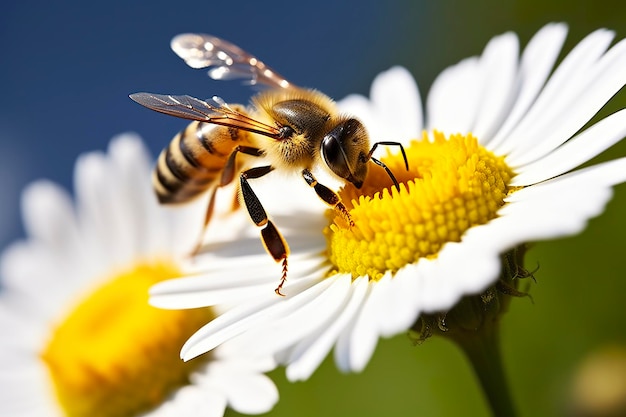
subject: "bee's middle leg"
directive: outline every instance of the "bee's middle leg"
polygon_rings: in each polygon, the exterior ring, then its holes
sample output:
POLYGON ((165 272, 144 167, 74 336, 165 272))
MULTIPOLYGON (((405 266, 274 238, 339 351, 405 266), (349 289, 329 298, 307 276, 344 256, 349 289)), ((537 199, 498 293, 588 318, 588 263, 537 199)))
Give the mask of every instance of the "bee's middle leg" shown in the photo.
POLYGON ((287 258, 289 253, 289 249, 285 240, 273 223, 268 217, 260 201, 249 184, 248 179, 258 178, 263 176, 275 169, 271 166, 262 166, 249 169, 241 173, 240 178, 241 191, 245 205, 252 220, 257 226, 262 227, 261 231, 262 241, 267 252, 273 257, 276 262, 282 261, 282 274, 280 283, 275 290, 276 294, 283 296, 281 290, 287 278, 287 258))

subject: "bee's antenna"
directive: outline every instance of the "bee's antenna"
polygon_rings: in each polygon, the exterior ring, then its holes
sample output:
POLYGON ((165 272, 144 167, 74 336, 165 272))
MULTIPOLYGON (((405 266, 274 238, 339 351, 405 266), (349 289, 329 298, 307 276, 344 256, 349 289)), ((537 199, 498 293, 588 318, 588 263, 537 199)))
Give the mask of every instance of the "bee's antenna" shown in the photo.
POLYGON ((408 162, 405 150, 402 144, 398 142, 382 141, 373 144, 372 148, 370 150, 365 158, 363 158, 363 162, 371 161, 376 164, 382 167, 387 173, 393 182, 397 190, 400 191, 398 182, 393 174, 386 164, 381 161, 377 159, 372 157, 373 153, 378 146, 378 145, 395 146, 399 146, 405 163, 405 167, 408 172, 409 167, 408 162))

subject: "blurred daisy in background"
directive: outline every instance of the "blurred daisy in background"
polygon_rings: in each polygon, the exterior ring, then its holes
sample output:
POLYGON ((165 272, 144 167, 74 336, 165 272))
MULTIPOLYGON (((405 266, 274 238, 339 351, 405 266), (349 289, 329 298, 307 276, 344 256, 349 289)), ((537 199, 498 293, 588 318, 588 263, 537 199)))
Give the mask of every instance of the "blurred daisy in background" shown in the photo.
POLYGON ((517 263, 503 265, 503 256, 532 241, 574 235, 582 230, 589 219, 600 214, 613 193, 611 187, 626 180, 626 158, 576 169, 626 136, 626 110, 619 111, 587 127, 589 121, 626 82, 626 41, 610 46, 615 33, 604 29, 591 33, 556 65, 568 29, 564 24, 550 24, 539 30, 520 55, 518 38, 511 32, 493 38, 479 57, 468 58, 442 72, 432 86, 423 111, 417 87, 408 71, 395 67, 375 78, 369 97, 351 96, 338 103, 341 111, 359 116, 368 128, 372 140, 399 141, 405 145, 409 164, 408 172, 400 155, 391 153, 382 158, 401 183, 398 191, 382 169, 372 168, 361 190, 345 184, 339 193, 356 225, 349 227, 341 215, 328 210, 301 181, 258 181, 255 189, 291 247, 288 280, 282 298, 272 292, 281 275, 255 236, 242 233, 238 239, 220 239, 217 233, 185 277, 156 284, 151 291, 151 304, 168 309, 198 308, 228 302, 235 306, 207 324, 189 339, 180 353, 186 361, 230 341, 234 349, 272 355, 285 366, 289 380, 307 380, 334 346, 336 365, 343 371, 361 371, 369 361, 380 337, 389 337, 411 328, 421 314, 447 312, 465 295, 480 293, 498 282, 506 271, 515 279, 517 263))
POLYGON ((258 414, 269 411, 278 399, 276 386, 261 372, 273 368, 273 361, 238 359, 223 348, 185 364, 177 355, 181 345, 200 325, 213 318, 213 310, 206 308, 176 312, 160 310, 148 305, 148 289, 153 283, 181 274, 179 264, 194 247, 205 210, 205 204, 191 205, 183 210, 169 211, 160 208, 151 188, 150 174, 152 162, 140 139, 127 133, 113 139, 107 154, 96 152, 79 157, 75 171, 76 204, 59 186, 47 181, 35 182, 24 191, 22 207, 27 239, 9 247, 1 257, 0 328, 3 336, 0 342, 0 415, 16 417, 25 416, 178 416, 187 415, 222 416, 227 405, 242 413, 258 414))

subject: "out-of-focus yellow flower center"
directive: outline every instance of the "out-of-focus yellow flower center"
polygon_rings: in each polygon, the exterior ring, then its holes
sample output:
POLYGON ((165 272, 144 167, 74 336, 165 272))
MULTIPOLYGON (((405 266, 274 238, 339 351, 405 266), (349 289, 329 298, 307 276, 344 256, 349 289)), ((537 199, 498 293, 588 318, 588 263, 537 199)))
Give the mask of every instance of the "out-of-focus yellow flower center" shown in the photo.
POLYGON ((401 155, 389 156, 383 160, 397 178, 400 185, 399 192, 383 169, 371 169, 361 190, 348 183, 339 193, 355 224, 351 229, 340 214, 331 213, 332 223, 326 230, 329 259, 335 267, 330 273, 350 273, 354 278, 366 275, 375 280, 379 279, 388 271, 394 273, 407 264, 414 263, 423 257, 434 257, 446 242, 459 241, 463 233, 471 227, 485 223, 494 218, 509 190, 508 184, 513 175, 512 171, 505 163, 503 157, 498 157, 482 147, 472 135, 453 135, 447 138, 439 132, 434 132, 431 138, 425 132, 421 141, 416 140, 406 149, 409 167, 407 172, 401 155))
POLYGON ((120 271, 89 295, 84 298, 56 328, 41 355, 49 370, 59 402, 65 414, 70 417, 128 417, 138 415, 162 403, 173 390, 189 383, 189 374, 206 360, 184 362, 179 359, 180 348, 187 338, 198 328, 214 317, 209 309, 184 310, 180 311, 160 310, 148 305, 148 288, 155 283, 179 275, 180 271, 170 262, 140 264, 124 271, 120 271))

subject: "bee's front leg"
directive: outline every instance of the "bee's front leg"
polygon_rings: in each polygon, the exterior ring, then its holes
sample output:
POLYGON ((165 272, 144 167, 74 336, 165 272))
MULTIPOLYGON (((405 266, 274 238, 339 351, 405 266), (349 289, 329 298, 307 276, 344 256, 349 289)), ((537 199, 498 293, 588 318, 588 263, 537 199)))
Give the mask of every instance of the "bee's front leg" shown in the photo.
POLYGON ((319 198, 327 204, 340 212, 350 227, 354 227, 354 222, 345 206, 341 201, 340 197, 333 191, 327 187, 319 183, 313 175, 308 169, 303 169, 302 175, 308 185, 314 188, 319 198))

